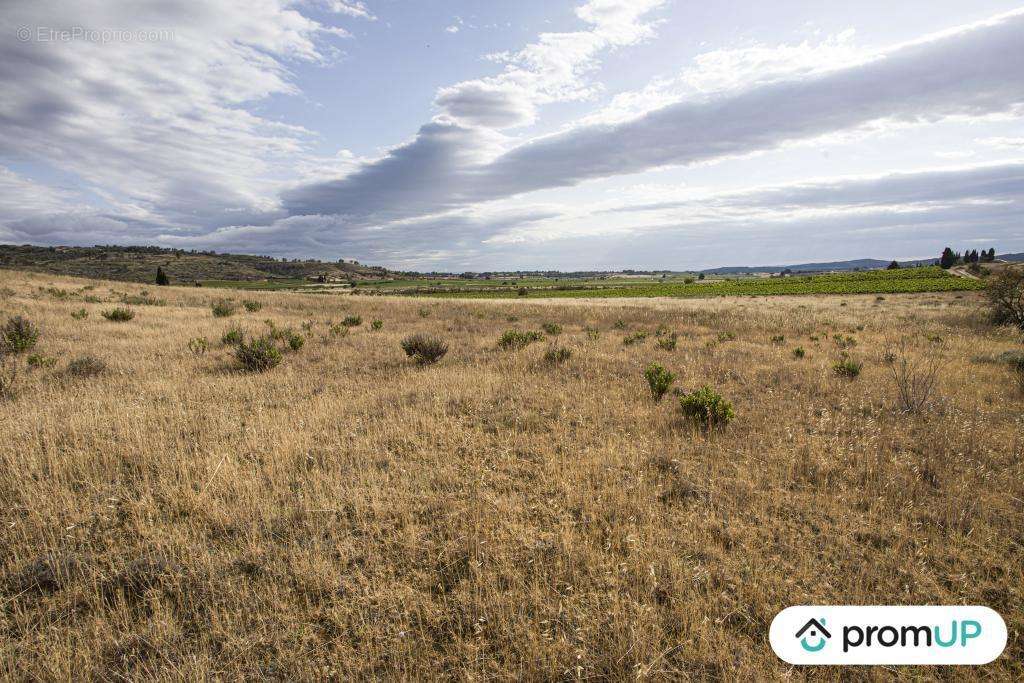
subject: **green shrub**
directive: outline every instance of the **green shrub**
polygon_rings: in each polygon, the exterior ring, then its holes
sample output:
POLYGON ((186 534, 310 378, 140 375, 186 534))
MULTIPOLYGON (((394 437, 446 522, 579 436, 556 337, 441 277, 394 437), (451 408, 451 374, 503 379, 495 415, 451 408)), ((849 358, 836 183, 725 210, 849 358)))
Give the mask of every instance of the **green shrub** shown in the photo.
POLYGON ((282 361, 282 353, 269 335, 256 338, 248 342, 243 341, 238 344, 235 354, 237 360, 245 370, 252 372, 265 372, 277 366, 282 361))
POLYGON ((524 287, 520 287, 517 291, 517 295, 521 297, 525 297, 528 296, 529 292, 528 288, 524 287))
POLYGON ((146 295, 126 295, 121 296, 121 303, 132 305, 141 305, 162 306, 166 306, 166 300, 148 296, 146 295))
POLYGON ((285 338, 285 339, 289 349, 294 352, 299 351, 304 345, 305 339, 302 335, 289 330, 285 338))
POLYGON ((329 326, 329 331, 332 336, 339 337, 343 337, 349 335, 349 328, 344 326, 341 324, 333 324, 329 326))
POLYGON ((219 300, 210 305, 213 316, 219 318, 232 316, 236 312, 236 307, 233 301, 227 300, 219 300))
POLYGON ((666 335, 670 333, 670 328, 664 324, 659 324, 654 333, 655 337, 661 337, 666 335))
POLYGON ((88 355, 82 355, 70 361, 66 369, 66 373, 71 376, 85 378, 96 377, 106 372, 107 368, 106 362, 94 356, 88 355))
POLYGON ((589 340, 594 341, 598 340, 600 337, 600 330, 596 328, 592 327, 586 327, 585 330, 586 335, 589 340))
POLYGON ((644 374, 650 388, 651 394, 655 401, 660 401, 668 390, 674 381, 676 376, 658 363, 652 362, 646 368, 644 374))
POLYGON ((723 342, 734 341, 736 338, 736 334, 731 331, 723 331, 717 335, 717 341, 721 343, 723 342))
POLYGON ((56 358, 46 356, 39 354, 32 354, 27 359, 28 366, 34 368, 48 368, 52 367, 57 363, 56 358))
POLYGON ((362 320, 361 316, 355 315, 350 315, 352 316, 347 316, 341 321, 341 325, 351 328, 352 327, 357 327, 362 324, 362 320))
POLYGON ((71 318, 78 320, 82 320, 88 317, 88 312, 84 307, 79 309, 71 312, 71 318))
POLYGON ((236 326, 232 326, 227 329, 222 336, 221 339, 222 344, 229 346, 236 346, 240 344, 244 341, 244 334, 242 330, 236 326))
POLYGON ((853 360, 849 358, 842 358, 833 365, 833 370, 836 375, 852 379, 858 377, 862 368, 862 363, 853 360))
POLYGON ((571 358, 572 350, 564 347, 551 347, 545 351, 544 358, 545 362, 555 365, 561 364, 566 362, 571 358))
POLYGON ((243 307, 249 312, 251 313, 260 311, 262 308, 262 303, 258 301, 252 300, 244 300, 242 303, 243 307))
POLYGON ((551 322, 546 322, 542 324, 542 328, 545 333, 549 335, 556 336, 561 334, 563 328, 559 324, 551 322))
POLYGON ((118 322, 124 322, 132 320, 135 316, 134 311, 128 308, 122 307, 118 307, 101 312, 102 316, 109 321, 118 322))
POLYGON ((83 299, 84 302, 89 303, 101 303, 101 298, 93 295, 86 295, 83 299))
POLYGON ((506 330, 499 339, 497 343, 499 348, 516 350, 524 348, 533 342, 544 338, 539 332, 533 331, 524 332, 517 330, 506 330))
POLYGON ((684 417, 693 421, 707 429, 728 424, 736 417, 731 403, 709 387, 705 386, 697 390, 683 395, 680 399, 680 407, 684 417))
POLYGON ((19 315, 9 318, 2 330, 2 336, 0 336, 0 347, 13 354, 20 354, 33 348, 36 344, 40 335, 38 327, 25 317, 19 315))
POLYGON ((418 311, 419 316, 423 318, 426 318, 430 316, 431 312, 429 309, 425 308, 420 308, 418 311))
POLYGON ((801 347, 796 347, 793 351, 793 356, 798 359, 801 359, 805 357, 805 350, 801 347))
POLYGON ((196 337, 189 340, 188 344, 188 348, 191 353, 196 356, 200 356, 205 355, 209 348, 209 343, 206 337, 196 337))
POLYGON ((412 358, 417 364, 422 365, 432 364, 440 360, 448 351, 448 345, 438 337, 421 333, 406 337, 400 343, 401 347, 408 357, 412 358))
POLYGON ((613 325, 613 329, 622 330, 626 329, 627 325, 624 320, 618 318, 613 325))
POLYGON ((660 349, 668 351, 672 351, 676 349, 677 343, 677 335, 673 332, 672 334, 657 339, 657 344, 660 349))
POLYGON ((776 335, 771 338, 771 341, 773 344, 780 345, 785 343, 785 337, 782 335, 776 335))
POLYGON ((833 335, 833 340, 839 349, 847 349, 856 346, 856 340, 851 336, 844 336, 840 334, 833 335))
POLYGON ((371 322, 371 330, 378 331, 382 329, 384 325, 384 321, 378 319, 371 322))
POLYGON ((644 341, 647 337, 648 333, 644 331, 638 331, 623 338, 623 345, 630 346, 644 341))

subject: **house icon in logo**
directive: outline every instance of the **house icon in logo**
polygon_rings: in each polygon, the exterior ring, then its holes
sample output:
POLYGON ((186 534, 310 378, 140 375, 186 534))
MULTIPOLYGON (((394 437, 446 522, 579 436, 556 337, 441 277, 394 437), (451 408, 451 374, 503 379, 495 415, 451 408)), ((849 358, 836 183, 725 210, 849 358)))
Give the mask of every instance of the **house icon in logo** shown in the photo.
POLYGON ((817 619, 812 618, 796 633, 795 637, 800 639, 801 646, 808 652, 817 652, 823 649, 831 635, 824 626, 825 618, 817 619), (816 643, 812 644, 808 642, 808 638, 813 640, 818 639, 816 643))

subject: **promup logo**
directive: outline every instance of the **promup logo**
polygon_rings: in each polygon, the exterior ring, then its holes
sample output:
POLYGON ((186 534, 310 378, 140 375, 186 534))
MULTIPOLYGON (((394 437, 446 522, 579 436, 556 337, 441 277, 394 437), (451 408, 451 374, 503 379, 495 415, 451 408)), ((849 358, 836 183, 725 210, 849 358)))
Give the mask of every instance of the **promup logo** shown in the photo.
POLYGON ((808 652, 817 652, 823 649, 831 636, 824 626, 825 618, 820 620, 811 618, 796 634, 796 638, 800 639, 800 643, 804 650, 808 652), (815 642, 814 646, 808 643, 808 638, 815 642))
POLYGON ((912 607, 854 606, 787 607, 772 622, 769 636, 772 648, 781 659, 793 664, 922 664, 985 664, 997 658, 1005 647, 1007 636, 1006 626, 1001 617, 989 608, 977 606, 912 607))

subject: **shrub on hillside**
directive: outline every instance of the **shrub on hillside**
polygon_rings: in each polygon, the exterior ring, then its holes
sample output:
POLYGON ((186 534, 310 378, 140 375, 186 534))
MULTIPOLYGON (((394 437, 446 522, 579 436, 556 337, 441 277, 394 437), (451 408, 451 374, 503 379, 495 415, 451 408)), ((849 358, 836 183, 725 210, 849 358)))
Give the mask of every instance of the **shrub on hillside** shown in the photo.
POLYGON ((985 295, 989 303, 989 312, 991 321, 998 325, 1012 325, 1024 331, 1024 269, 1015 269, 1007 268, 990 277, 986 286, 985 295))
POLYGON ((675 375, 658 363, 652 362, 645 370, 644 374, 650 389, 652 396, 655 401, 660 401, 668 390, 675 379, 675 375))
POLYGON ((106 372, 107 368, 106 362, 94 356, 88 355, 83 355, 74 359, 69 362, 65 372, 70 376, 82 378, 89 378, 98 376, 106 372))
POLYGON ((221 338, 222 345, 231 346, 236 346, 240 344, 244 341, 244 334, 242 330, 236 326, 232 326, 225 331, 221 338))
POLYGON ((499 339, 497 343, 499 348, 508 350, 509 349, 516 350, 524 348, 533 342, 543 339, 542 335, 535 331, 530 331, 524 332, 517 330, 506 330, 499 339))
POLYGON ((568 361, 571 357, 572 353, 571 349, 563 347, 555 347, 553 346, 545 351, 544 358, 545 362, 554 365, 562 364, 568 361))
POLYGON ((305 339, 302 335, 290 330, 289 330, 284 339, 289 349, 294 352, 299 351, 304 345, 305 339))
POLYGON ((444 341, 437 337, 425 334, 414 334, 403 339, 400 343, 401 347, 408 357, 412 358, 417 364, 422 365, 432 364, 440 360, 448 351, 448 346, 444 341))
POLYGON ((623 345, 630 346, 644 341, 647 337, 648 333, 644 331, 638 331, 623 338, 623 345))
POLYGON ((677 333, 671 333, 670 335, 661 337, 657 339, 657 344, 660 349, 668 351, 672 351, 676 349, 677 343, 677 333))
POLYGON ((227 300, 219 300, 211 304, 211 310, 214 317, 230 317, 235 313, 236 309, 234 302, 227 300))
POLYGON ((836 375, 852 379, 858 377, 862 369, 862 363, 849 358, 842 358, 833 365, 833 370, 836 375))
POLYGON ((2 337, 0 337, 0 346, 13 354, 20 354, 33 348, 36 344, 40 335, 38 327, 25 317, 19 315, 9 318, 2 330, 2 337))
POLYGON ((196 356, 202 356, 208 351, 209 343, 205 337, 196 337, 189 340, 188 344, 188 348, 191 353, 196 356))
POLYGON ((71 317, 76 320, 82 320, 88 317, 88 312, 84 307, 70 313, 71 317))
POLYGON ((362 324, 362 320, 361 316, 355 315, 351 315, 346 317, 341 321, 341 325, 348 327, 357 327, 362 324))
POLYGON ((731 403, 709 387, 705 386, 697 390, 683 395, 680 399, 680 406, 683 416, 708 429, 728 424, 736 417, 731 403))
POLYGON ((102 316, 109 321, 118 322, 124 322, 132 320, 135 316, 134 310, 124 307, 117 307, 102 312, 102 316))
POLYGON ((559 324, 551 322, 546 322, 542 324, 542 328, 545 333, 552 336, 556 336, 562 333, 562 328, 559 324))
POLYGON ((371 330, 378 331, 382 329, 384 324, 382 320, 377 319, 371 322, 371 330))
POLYGON ((796 347, 793 351, 793 356, 798 359, 801 359, 805 357, 805 350, 801 347, 796 347))
POLYGON ((245 300, 241 303, 248 312, 259 312, 262 308, 262 303, 258 301, 252 300, 245 300))
POLYGON ((282 354, 273 340, 270 336, 262 336, 247 342, 243 341, 239 343, 235 352, 235 357, 244 369, 251 372, 265 372, 277 366, 282 361, 282 354))
POLYGON ((27 363, 30 368, 48 368, 52 367, 56 364, 57 360, 56 358, 46 356, 37 353, 30 355, 27 359, 27 363))

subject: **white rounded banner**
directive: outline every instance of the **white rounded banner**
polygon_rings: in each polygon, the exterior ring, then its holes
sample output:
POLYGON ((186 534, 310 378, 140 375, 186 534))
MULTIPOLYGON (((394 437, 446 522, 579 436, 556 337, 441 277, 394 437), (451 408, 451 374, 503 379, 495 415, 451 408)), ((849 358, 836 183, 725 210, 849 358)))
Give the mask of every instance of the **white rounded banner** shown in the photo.
POLYGON ((794 606, 783 610, 774 619, 770 627, 769 638, 773 651, 783 660, 794 665, 980 665, 993 661, 1002 653, 1007 641, 1007 629, 1004 620, 992 609, 981 606, 794 606))

